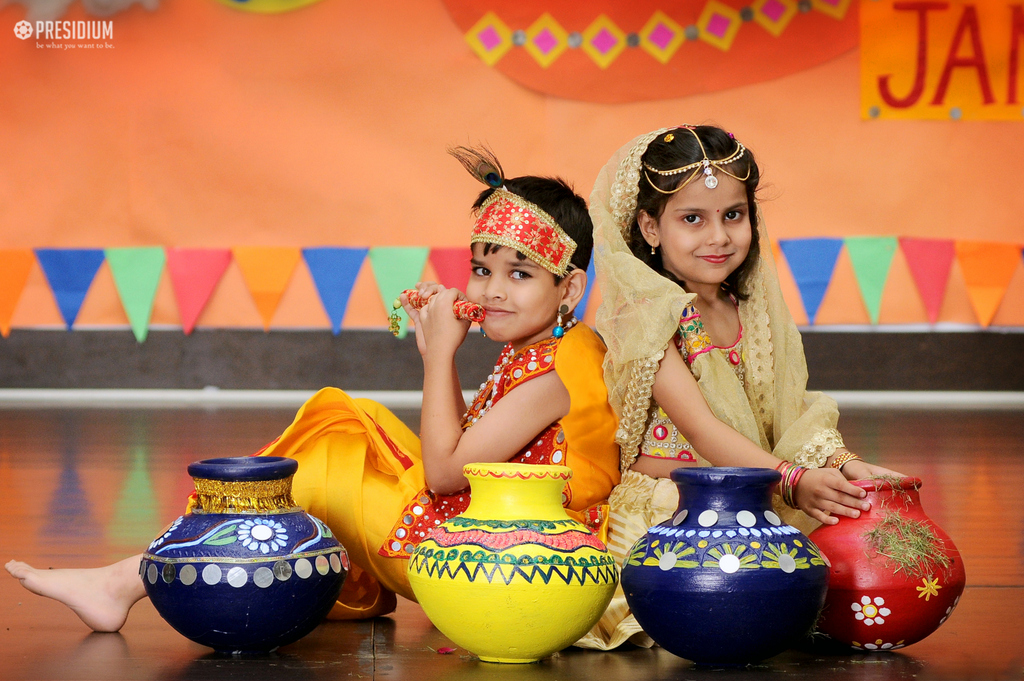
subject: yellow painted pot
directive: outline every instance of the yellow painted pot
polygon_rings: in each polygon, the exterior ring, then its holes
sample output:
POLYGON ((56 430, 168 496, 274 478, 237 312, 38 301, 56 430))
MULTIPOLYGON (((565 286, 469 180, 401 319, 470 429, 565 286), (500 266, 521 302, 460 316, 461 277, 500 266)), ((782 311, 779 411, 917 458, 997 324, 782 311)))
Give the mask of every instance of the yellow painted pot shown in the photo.
POLYGON ((573 473, 568 467, 502 463, 466 465, 464 471, 471 484, 471 503, 464 513, 436 527, 418 546, 409 563, 409 580, 417 599, 432 622, 448 638, 488 662, 524 663, 538 660, 574 643, 597 622, 611 599, 618 580, 618 569, 603 543, 581 523, 567 516, 561 504, 562 489, 573 473))

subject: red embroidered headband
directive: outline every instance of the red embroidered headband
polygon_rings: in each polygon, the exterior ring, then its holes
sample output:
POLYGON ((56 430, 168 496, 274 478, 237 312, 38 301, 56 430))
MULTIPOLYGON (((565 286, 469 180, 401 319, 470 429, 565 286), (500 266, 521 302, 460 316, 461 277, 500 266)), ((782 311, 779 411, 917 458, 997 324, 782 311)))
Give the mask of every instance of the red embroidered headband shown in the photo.
POLYGON ((500 186, 481 206, 479 217, 472 232, 471 243, 486 242, 508 247, 519 251, 536 263, 557 276, 565 276, 569 270, 571 258, 577 245, 557 224, 553 218, 537 206, 500 186))

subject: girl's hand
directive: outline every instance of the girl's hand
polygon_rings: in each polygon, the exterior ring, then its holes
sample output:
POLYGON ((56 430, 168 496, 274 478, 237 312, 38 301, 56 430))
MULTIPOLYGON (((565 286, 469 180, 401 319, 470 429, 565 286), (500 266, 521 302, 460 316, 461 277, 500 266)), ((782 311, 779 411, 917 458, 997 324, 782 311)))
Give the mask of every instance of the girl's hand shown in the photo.
POLYGON ((871 505, 862 499, 868 494, 862 489, 849 483, 840 471, 829 468, 807 469, 800 479, 795 492, 795 500, 799 508, 812 518, 824 524, 833 525, 839 522, 838 516, 857 518, 861 511, 868 511, 871 505))
POLYGON ((868 463, 862 460, 853 460, 843 465, 842 470, 844 477, 848 480, 859 480, 877 477, 889 476, 902 477, 908 477, 903 474, 883 467, 868 463))
MULTIPOLYGON (((421 354, 425 359, 428 354, 448 360, 452 359, 456 351, 466 338, 471 322, 457 319, 453 312, 453 303, 464 298, 463 294, 456 289, 446 289, 440 285, 436 285, 426 305, 418 310, 415 316, 417 344, 421 354)), ((414 312, 410 311, 410 318, 414 312)))

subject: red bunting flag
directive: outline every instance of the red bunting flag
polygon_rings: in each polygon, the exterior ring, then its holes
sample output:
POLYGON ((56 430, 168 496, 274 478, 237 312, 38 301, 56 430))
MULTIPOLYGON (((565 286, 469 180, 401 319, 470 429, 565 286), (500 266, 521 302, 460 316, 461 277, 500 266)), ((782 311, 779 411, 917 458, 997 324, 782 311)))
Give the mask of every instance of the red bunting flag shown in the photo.
POLYGON ((172 248, 167 250, 167 264, 178 307, 181 324, 186 335, 191 333, 198 319, 231 261, 231 251, 227 249, 194 249, 172 248))
POLYGON ((941 307, 944 299, 955 251, 954 241, 941 239, 928 239, 901 237, 899 243, 926 310, 929 321, 933 324, 937 322, 941 307))
POLYGON ((447 288, 455 288, 465 293, 470 275, 470 260, 473 252, 467 246, 457 248, 432 248, 428 259, 439 277, 439 282, 447 288))

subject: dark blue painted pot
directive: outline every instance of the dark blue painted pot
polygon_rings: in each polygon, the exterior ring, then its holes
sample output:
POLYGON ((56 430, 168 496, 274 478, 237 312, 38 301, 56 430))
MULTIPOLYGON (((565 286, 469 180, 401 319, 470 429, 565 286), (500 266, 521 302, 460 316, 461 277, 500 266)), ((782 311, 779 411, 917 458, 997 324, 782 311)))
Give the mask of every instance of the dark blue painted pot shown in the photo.
POLYGON ((160 615, 182 635, 224 653, 262 653, 295 641, 313 630, 333 606, 349 567, 348 555, 325 524, 297 507, 291 497, 291 482, 298 465, 295 460, 278 457, 243 457, 204 460, 187 467, 196 484, 195 506, 176 521, 144 551, 140 571, 147 593, 160 615))
POLYGON ((680 503, 672 519, 653 527, 636 542, 625 562, 620 579, 626 599, 639 624, 661 646, 676 655, 701 664, 726 665, 747 664, 772 657, 796 643, 812 629, 825 600, 829 570, 818 548, 794 527, 784 524, 771 508, 772 487, 782 476, 771 469, 737 468, 679 468, 670 475, 680 491, 680 503))

